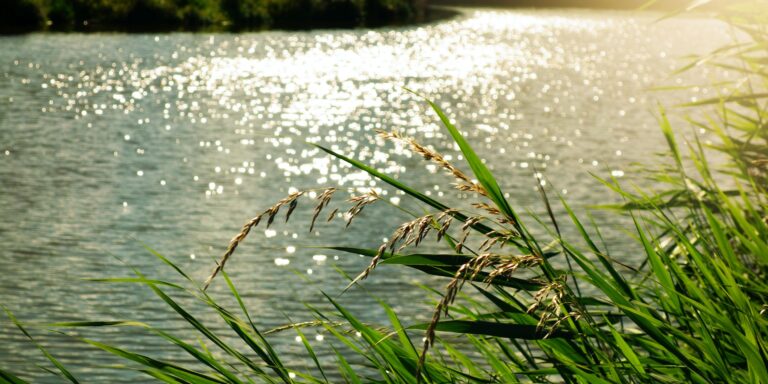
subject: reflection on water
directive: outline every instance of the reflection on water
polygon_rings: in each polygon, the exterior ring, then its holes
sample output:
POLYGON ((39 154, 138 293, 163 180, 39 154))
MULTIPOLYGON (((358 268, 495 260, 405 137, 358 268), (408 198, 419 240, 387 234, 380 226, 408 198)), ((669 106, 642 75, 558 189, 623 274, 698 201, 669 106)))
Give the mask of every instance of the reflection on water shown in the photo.
MULTIPOLYGON (((499 176, 515 207, 539 210, 532 174, 541 171, 552 186, 577 206, 604 201, 608 195, 586 172, 631 178, 631 162, 647 162, 662 141, 652 115, 658 95, 647 93, 648 87, 685 81, 668 75, 682 55, 712 49, 725 39, 724 26, 695 18, 654 23, 654 15, 602 12, 469 10, 464 17, 427 26, 396 29, 236 34, 94 35, 42 34, 0 38, 0 242, 0 300, 25 321, 40 322, 92 319, 140 319, 186 336, 181 323, 153 299, 151 291, 125 284, 104 285, 83 279, 131 275, 130 265, 162 279, 176 279, 141 246, 145 242, 202 280, 242 223, 291 191, 336 185, 351 193, 375 188, 391 203, 415 207, 411 201, 364 174, 324 155, 306 143, 320 143, 391 173, 432 196, 455 202, 459 197, 433 165, 376 137, 375 129, 398 130, 414 136, 458 163, 462 157, 422 101, 402 88, 417 90, 442 105, 499 176)), ((369 206, 351 229, 341 232, 341 223, 324 224, 308 234, 312 203, 304 202, 289 223, 258 229, 238 250, 228 268, 263 329, 310 318, 302 303, 328 308, 319 291, 338 293, 346 285, 333 266, 352 272, 362 269, 367 260, 305 246, 335 244, 375 247, 407 216, 382 206, 369 206)), ((424 293, 409 284, 430 279, 413 272, 383 267, 363 287, 346 293, 340 300, 369 322, 387 318, 367 295, 386 296, 406 321, 424 317, 424 293)), ((115 361, 64 336, 37 332, 61 360, 92 381, 130 380, 131 375, 105 367, 115 361)), ((0 324, 0 366, 32 376, 43 375, 34 365, 44 360, 5 319, 0 324)), ((134 351, 183 359, 167 345, 137 330, 95 332, 134 351)), ((277 341, 287 353, 301 353, 302 347, 289 335, 277 341)), ((224 295, 226 287, 214 283, 213 295, 224 295)), ((308 335, 320 344, 324 336, 311 329, 308 335)), ((700 98, 714 91, 700 87, 700 98)))

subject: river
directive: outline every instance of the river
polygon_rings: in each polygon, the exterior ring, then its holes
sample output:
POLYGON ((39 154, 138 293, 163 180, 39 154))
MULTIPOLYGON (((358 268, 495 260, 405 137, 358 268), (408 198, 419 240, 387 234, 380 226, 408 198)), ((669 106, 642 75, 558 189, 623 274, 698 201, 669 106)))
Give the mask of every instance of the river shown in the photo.
MULTIPOLYGON (((632 164, 656 162, 665 145, 654 116, 659 99, 665 106, 674 102, 672 95, 648 90, 653 86, 685 84, 686 77, 670 73, 684 64, 683 55, 706 52, 729 40, 726 26, 704 18, 684 17, 658 22, 659 14, 604 11, 464 9, 459 17, 426 25, 368 30, 277 31, 236 34, 177 33, 163 34, 36 34, 0 37, 0 302, 31 326, 32 334, 77 375, 89 382, 136 382, 136 375, 110 366, 117 361, 69 336, 51 333, 36 325, 58 321, 139 319, 195 341, 188 329, 143 286, 95 282, 87 279, 132 276, 132 266, 157 279, 181 280, 144 248, 144 244, 160 252, 201 282, 243 223, 294 190, 333 186, 341 188, 333 203, 343 208, 342 199, 375 186, 390 203, 418 210, 408 198, 312 148, 307 142, 319 143, 372 164, 438 199, 457 202, 448 177, 429 163, 376 138, 375 129, 403 131, 462 164, 458 152, 426 103, 403 87, 422 93, 443 107, 498 176, 512 204, 521 211, 542 209, 532 174, 542 172, 551 188, 579 208, 618 200, 588 174, 642 182, 632 164)), ((257 228, 235 254, 227 267, 262 330, 311 317, 303 303, 329 308, 320 291, 339 296, 346 283, 334 266, 352 274, 363 269, 368 260, 307 246, 330 244, 375 247, 409 216, 385 204, 368 207, 346 232, 341 221, 320 224, 314 233, 307 233, 314 203, 303 199, 290 222, 257 228)), ((445 282, 400 268, 380 267, 362 288, 349 290, 339 300, 367 321, 384 322, 387 317, 370 296, 384 297, 408 323, 427 318, 431 311, 424 292, 413 284, 422 281, 438 287, 445 282)), ((37 382, 58 382, 34 364, 46 365, 45 359, 6 318, 0 319, 0 366, 37 382)), ((75 334, 110 341, 135 352, 190 361, 166 343, 138 329, 79 331, 75 334)), ((632 240, 620 232, 626 221, 607 218, 607 242, 631 264, 632 240)), ((290 334, 275 339, 288 356, 300 355, 303 348, 290 334)), ((226 284, 218 279, 210 290, 215 297, 226 297, 226 284)), ((309 339, 322 345, 322 331, 307 329, 309 339)), ((696 97, 714 96, 712 89, 701 87, 696 97)), ((213 314, 201 314, 202 319, 213 321, 213 314)))

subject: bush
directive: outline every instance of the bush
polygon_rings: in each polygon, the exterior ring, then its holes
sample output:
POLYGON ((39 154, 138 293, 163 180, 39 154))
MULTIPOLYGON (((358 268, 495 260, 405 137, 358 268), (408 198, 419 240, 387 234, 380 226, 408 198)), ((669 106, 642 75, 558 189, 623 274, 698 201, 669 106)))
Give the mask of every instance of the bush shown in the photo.
POLYGON ((269 5, 269 11, 272 23, 271 27, 294 29, 306 29, 316 27, 326 27, 348 28, 362 26, 363 17, 362 9, 356 0, 272 0, 269 5))
POLYGON ((415 18, 416 14, 415 3, 402 0, 382 0, 378 1, 365 1, 365 18, 368 23, 373 25, 380 24, 386 24, 395 23, 401 20, 411 20, 415 18))
POLYGON ((52 0, 49 6, 47 17, 53 27, 57 29, 69 29, 73 28, 76 22, 75 10, 72 4, 72 2, 64 0, 52 0))
POLYGON ((268 0, 222 0, 222 10, 233 24, 240 27, 257 27, 270 25, 271 21, 268 6, 268 0))
POLYGON ((413 21, 415 3, 409 0, 186 0, 8 0, 0 14, 0 27, 7 32, 15 32, 51 28, 57 30, 96 30, 195 29, 212 27, 239 29, 267 28, 272 27, 302 29, 325 27, 350 28, 365 25, 413 21))
POLYGON ((13 32, 33 30, 44 27, 46 20, 42 5, 38 1, 32 0, 14 0, 2 5, 2 11, 0 11, 0 32, 13 32))

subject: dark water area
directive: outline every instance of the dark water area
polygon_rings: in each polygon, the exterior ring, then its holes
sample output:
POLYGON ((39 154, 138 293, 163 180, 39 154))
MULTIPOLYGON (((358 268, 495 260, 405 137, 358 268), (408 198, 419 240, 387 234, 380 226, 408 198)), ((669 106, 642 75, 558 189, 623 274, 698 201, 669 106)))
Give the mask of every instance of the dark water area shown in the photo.
POLYGON ((419 20, 408 18, 389 17, 361 19, 353 15, 335 15, 331 17, 304 16, 279 19, 267 25, 256 24, 252 25, 231 23, 195 23, 185 24, 172 21, 167 22, 159 21, 148 22, 143 20, 127 21, 111 21, 107 23, 82 23, 63 25, 39 25, 34 22, 23 25, 0 24, 0 36, 5 35, 9 36, 43 32, 52 33, 130 33, 134 34, 151 33, 240 33, 274 31, 294 31, 301 32, 315 30, 344 29, 364 29, 397 28, 432 24, 453 18, 462 14, 460 10, 455 8, 455 4, 450 6, 438 6, 432 7, 425 11, 423 18, 419 20))
POLYGON ((364 28, 422 23, 446 16, 446 11, 438 9, 432 11, 423 0, 375 0, 361 1, 345 0, 323 1, 295 0, 208 0, 184 1, 144 0, 132 1, 110 0, 95 1, 73 0, 6 0, 0 7, 0 34, 26 33, 31 31, 80 32, 118 31, 123 32, 169 32, 178 31, 233 32, 281 29, 300 30, 327 28, 364 28))
MULTIPOLYGON (((665 144, 654 116, 658 103, 673 105, 675 95, 648 91, 652 86, 685 84, 689 79, 669 73, 684 64, 683 55, 706 52, 729 40, 726 26, 699 17, 656 21, 659 14, 604 11, 530 11, 465 9, 460 17, 426 25, 369 30, 273 31, 260 33, 70 34, 32 34, 0 37, 0 272, 0 301, 25 322, 37 325, 56 321, 138 319, 197 342, 184 323, 142 286, 93 282, 87 279, 132 276, 132 266, 154 278, 180 282, 174 271, 162 265, 143 245, 157 250, 202 282, 242 224, 292 191, 332 186, 342 189, 334 202, 376 188, 387 202, 417 211, 420 206, 387 186, 305 144, 318 143, 371 164, 437 199, 464 204, 441 171, 412 153, 376 138, 375 129, 398 130, 414 137, 461 165, 461 155, 425 103, 402 87, 419 91, 441 104, 500 179, 511 203, 520 211, 542 212, 533 174, 542 172, 549 188, 561 194, 582 213, 587 206, 618 201, 589 174, 648 184, 639 178, 632 163, 653 163, 665 144)), ((346 284, 335 268, 354 274, 366 267, 368 259, 311 247, 321 245, 376 247, 409 217, 385 204, 369 206, 347 231, 339 219, 308 232, 313 203, 304 199, 289 222, 256 229, 226 266, 261 329, 312 319, 304 304, 329 309, 321 291, 338 296, 346 284)), ((370 296, 384 297, 409 324, 431 315, 426 295, 415 282, 440 287, 446 281, 385 265, 361 286, 340 296, 340 302, 368 322, 386 322, 386 315, 370 296)), ((117 361, 67 336, 31 327, 32 333, 79 376, 90 382, 133 382, 145 379, 111 366, 117 361)), ((58 382, 35 365, 49 365, 8 320, 0 319, 0 366, 38 382, 58 382)), ((140 330, 126 328, 68 332, 107 341, 157 357, 190 361, 170 345, 140 330)), ((604 234, 616 256, 631 264, 636 246, 623 231, 628 221, 596 214, 608 228, 604 234)), ((291 334, 279 334, 272 339, 300 367, 303 348, 291 334)), ((321 347, 326 339, 321 330, 307 329, 307 336, 321 347)), ((218 279, 210 290, 215 297, 227 297, 226 285, 218 279)), ((687 94, 702 99, 717 93, 703 86, 687 94)), ((214 314, 201 312, 200 319, 221 331, 214 314)), ((702 69, 701 79, 717 76, 702 69)))

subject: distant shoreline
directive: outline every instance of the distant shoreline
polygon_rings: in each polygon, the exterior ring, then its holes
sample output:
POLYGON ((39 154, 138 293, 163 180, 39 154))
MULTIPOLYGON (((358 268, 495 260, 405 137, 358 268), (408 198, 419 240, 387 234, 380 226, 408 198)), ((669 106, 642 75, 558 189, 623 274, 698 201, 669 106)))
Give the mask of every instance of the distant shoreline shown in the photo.
MULTIPOLYGON (((39 32, 66 33, 114 32, 121 33, 160 33, 183 32, 247 32, 277 30, 300 31, 307 30, 373 28, 404 26, 415 26, 449 19, 460 15, 461 11, 452 8, 482 8, 487 7, 509 9, 540 9, 563 8, 606 10, 634 10, 643 6, 648 0, 591 0, 587 5, 585 1, 574 0, 431 0, 423 15, 423 20, 417 21, 412 17, 372 17, 363 21, 348 17, 324 18, 320 16, 294 15, 271 25, 241 25, 228 22, 186 24, 177 20, 164 22, 150 19, 145 23, 143 19, 103 21, 90 22, 86 20, 80 21, 64 26, 40 22, 36 24, 17 20, 17 25, 0 22, 0 35, 14 35, 39 32)), ((683 9, 688 0, 660 0, 649 9, 667 11, 683 9)))
POLYGON ((202 31, 233 32, 277 29, 298 30, 331 28, 344 29, 410 24, 427 20, 427 0, 193 0, 5 0, 0 7, 0 34, 21 34, 31 32, 151 32, 202 31))
POLYGON ((423 21, 405 21, 401 20, 381 22, 374 22, 362 25, 355 25, 324 23, 298 25, 293 23, 289 23, 274 27, 249 27, 225 25, 211 25, 196 27, 192 27, 160 25, 115 25, 109 26, 97 25, 77 26, 67 29, 49 29, 41 28, 31 29, 27 28, 21 29, 0 29, 0 37, 7 36, 22 35, 32 33, 50 33, 55 34, 78 33, 126 33, 130 34, 187 32, 192 33, 240 33, 270 31, 302 31, 340 29, 371 29, 393 27, 416 26, 429 24, 458 17, 463 13, 455 8, 464 8, 468 6, 459 6, 436 4, 434 7, 430 6, 423 21))
MULTIPOLYGON (((470 0, 432 0, 430 4, 438 6, 475 7, 493 7, 509 9, 534 8, 566 8, 591 9, 628 10, 635 10, 640 8, 647 4, 649 0, 591 0, 587 1, 581 0, 470 0)), ((650 6, 649 9, 670 11, 683 9, 691 0, 660 0, 650 6)))

